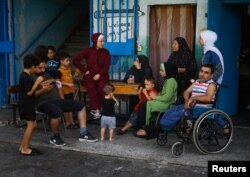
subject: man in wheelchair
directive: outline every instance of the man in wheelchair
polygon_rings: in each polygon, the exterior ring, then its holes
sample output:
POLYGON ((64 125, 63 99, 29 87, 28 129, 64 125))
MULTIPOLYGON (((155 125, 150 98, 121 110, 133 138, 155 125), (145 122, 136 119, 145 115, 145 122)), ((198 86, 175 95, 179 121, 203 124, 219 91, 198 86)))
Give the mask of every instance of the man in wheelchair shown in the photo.
POLYGON ((194 82, 188 89, 184 91, 183 96, 185 100, 185 104, 179 105, 168 110, 162 113, 158 117, 156 129, 158 134, 157 141, 157 145, 164 145, 167 141, 167 134, 180 120, 180 127, 176 127, 177 134, 182 140, 174 143, 171 148, 171 151, 174 156, 180 156, 184 151, 184 142, 190 140, 191 132, 192 134, 193 142, 199 151, 204 154, 213 154, 221 152, 225 150, 229 145, 232 139, 233 131, 233 126, 232 122, 230 118, 227 114, 222 111, 217 109, 213 109, 215 100, 216 93, 218 89, 218 85, 212 79, 214 70, 213 66, 209 64, 203 64, 199 72, 199 79, 194 82))
POLYGON ((213 103, 215 99, 215 96, 217 88, 217 84, 212 80, 214 69, 212 65, 208 64, 203 64, 199 72, 199 79, 194 82, 188 89, 184 91, 183 96, 185 100, 185 104, 182 104, 177 106, 170 109, 165 112, 160 120, 159 125, 161 130, 166 133, 172 129, 179 120, 183 117, 197 117, 207 110, 212 108, 213 107, 213 103))

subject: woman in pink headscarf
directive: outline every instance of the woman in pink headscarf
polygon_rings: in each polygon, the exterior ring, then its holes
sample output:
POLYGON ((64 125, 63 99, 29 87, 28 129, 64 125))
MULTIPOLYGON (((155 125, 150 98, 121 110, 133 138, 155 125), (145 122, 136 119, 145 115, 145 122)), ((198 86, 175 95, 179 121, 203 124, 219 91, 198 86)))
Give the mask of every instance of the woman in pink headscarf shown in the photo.
POLYGON ((74 65, 77 67, 76 72, 77 73, 82 72, 84 76, 83 77, 83 83, 87 89, 90 102, 91 114, 94 115, 94 118, 98 118, 101 116, 100 113, 100 109, 101 103, 103 96, 103 88, 105 84, 109 82, 109 75, 110 59, 110 55, 108 50, 104 48, 104 35, 100 33, 94 33, 91 37, 93 44, 93 46, 85 49, 75 56, 73 60, 74 65), (82 64, 82 59, 86 59, 86 64, 82 64))

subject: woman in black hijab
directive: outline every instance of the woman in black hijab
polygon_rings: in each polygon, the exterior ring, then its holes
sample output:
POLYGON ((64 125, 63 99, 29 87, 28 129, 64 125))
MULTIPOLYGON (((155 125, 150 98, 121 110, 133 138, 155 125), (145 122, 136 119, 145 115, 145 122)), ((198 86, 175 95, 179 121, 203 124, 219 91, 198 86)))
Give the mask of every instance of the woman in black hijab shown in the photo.
POLYGON ((177 66, 178 70, 176 77, 176 78, 178 85, 177 100, 177 104, 184 104, 183 93, 191 84, 190 80, 194 78, 195 77, 196 69, 196 61, 190 49, 187 44, 186 40, 182 37, 177 37, 173 40, 172 47, 172 51, 173 51, 169 58, 167 62, 173 64, 177 66))
MULTIPOLYGON (((138 55, 135 61, 134 60, 134 64, 129 70, 126 74, 124 78, 124 82, 129 83, 138 83, 143 84, 145 79, 145 78, 152 77, 152 70, 149 64, 149 58, 144 55, 138 55)), ((129 96, 129 113, 130 115, 133 111, 135 106, 138 102, 139 100, 138 96, 129 96)))
POLYGON ((135 59, 134 64, 129 70, 126 74, 124 78, 124 82, 131 83, 144 83, 144 82, 145 77, 152 77, 152 70, 150 66, 149 65, 149 58, 144 55, 138 55, 136 61, 135 59), (133 76, 134 81, 130 82, 131 76, 133 76))

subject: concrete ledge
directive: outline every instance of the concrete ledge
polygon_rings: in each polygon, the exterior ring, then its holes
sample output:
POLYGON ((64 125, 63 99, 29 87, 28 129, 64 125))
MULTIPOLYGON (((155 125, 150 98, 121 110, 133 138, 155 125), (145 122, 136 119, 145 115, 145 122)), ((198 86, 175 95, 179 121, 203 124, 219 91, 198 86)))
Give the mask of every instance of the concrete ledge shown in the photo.
MULTIPOLYGON (((79 130, 68 130, 68 137, 65 137, 62 132, 61 135, 67 145, 63 147, 56 147, 45 142, 45 136, 42 127, 39 127, 35 132, 32 138, 31 144, 34 146, 41 146, 51 148, 55 148, 67 150, 111 156, 123 158, 127 158, 138 159, 148 161, 155 161, 159 163, 166 164, 170 163, 173 164, 188 165, 202 167, 207 167, 207 161, 212 160, 250 160, 250 142, 246 141, 250 132, 250 128, 235 128, 233 140, 228 149, 224 152, 219 154, 215 154, 203 155, 199 153, 195 146, 191 143, 185 145, 185 153, 182 157, 176 158, 172 157, 170 153, 171 146, 177 139, 175 135, 170 135, 168 142, 165 146, 158 146, 155 139, 151 140, 147 140, 133 137, 132 134, 133 129, 126 134, 122 136, 115 137, 115 140, 112 142, 106 141, 99 141, 95 143, 83 142, 78 142, 79 130)), ((16 143, 20 143, 22 136, 23 132, 23 128, 15 128, 11 125, 7 125, 9 126, 0 127, 0 142, 16 143)), ((99 135, 99 125, 89 125, 89 129, 91 133, 95 136, 99 135)))

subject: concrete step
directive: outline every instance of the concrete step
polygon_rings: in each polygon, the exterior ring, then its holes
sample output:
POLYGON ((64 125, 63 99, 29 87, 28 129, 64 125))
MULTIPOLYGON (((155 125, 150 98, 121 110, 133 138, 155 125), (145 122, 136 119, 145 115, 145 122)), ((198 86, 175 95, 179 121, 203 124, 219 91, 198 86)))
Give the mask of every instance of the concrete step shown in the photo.
POLYGON ((87 24, 84 24, 80 25, 78 29, 86 31, 89 31, 90 26, 88 22, 87 24))
POLYGON ((74 33, 74 35, 85 38, 89 38, 89 32, 79 31, 81 30, 77 31, 74 33))
POLYGON ((59 50, 67 52, 70 54, 71 58, 72 57, 74 56, 82 50, 84 48, 78 49, 72 49, 62 48, 59 50))
POLYGON ((90 46, 89 44, 90 40, 89 29, 89 24, 87 20, 85 21, 79 25, 63 44, 61 46, 60 50, 62 50, 67 52, 72 56, 73 56, 80 52, 81 50, 90 46))
POLYGON ((77 28, 84 31, 89 31, 90 27, 89 25, 82 25, 77 28))
POLYGON ((68 42, 64 44, 64 48, 69 49, 77 49, 81 50, 81 49, 89 47, 89 45, 84 43, 74 42, 68 42))
POLYGON ((70 36, 69 41, 78 43, 81 42, 79 43, 84 43, 88 44, 89 42, 89 37, 85 37, 74 35, 75 36, 70 36))

